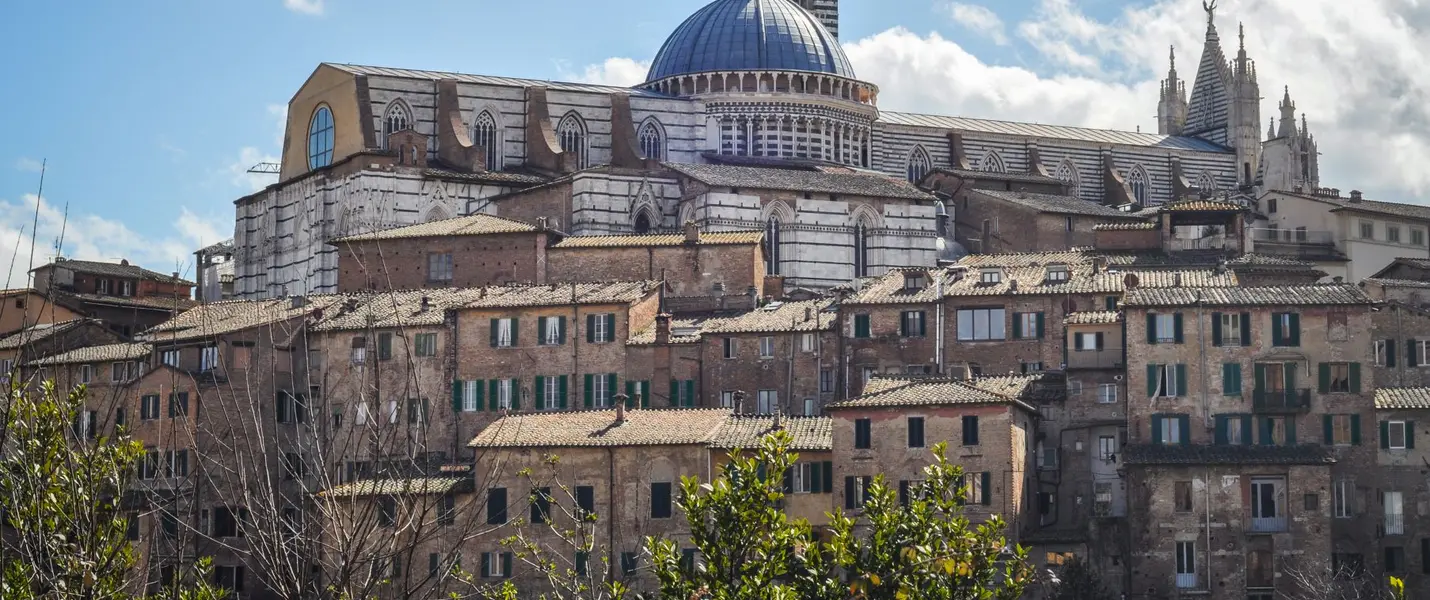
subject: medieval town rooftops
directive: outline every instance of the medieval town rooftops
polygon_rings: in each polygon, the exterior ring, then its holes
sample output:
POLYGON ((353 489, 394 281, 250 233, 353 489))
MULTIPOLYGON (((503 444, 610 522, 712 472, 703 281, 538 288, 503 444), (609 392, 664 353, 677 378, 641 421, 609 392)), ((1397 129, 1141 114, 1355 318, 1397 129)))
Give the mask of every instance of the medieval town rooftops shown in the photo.
POLYGON ((868 282, 858 291, 844 300, 843 305, 902 304, 927 303, 938 300, 938 282, 951 280, 949 272, 944 269, 900 268, 890 270, 878 278, 868 282))
POLYGON ((1365 279, 1365 281, 1379 284, 1388 287, 1403 287, 1430 288, 1430 281, 1422 280, 1413 280, 1384 278, 1373 277, 1365 279))
POLYGON ((130 264, 126 259, 116 263, 58 258, 52 263, 34 268, 32 271, 54 267, 61 267, 75 272, 112 277, 140 279, 169 283, 174 283, 185 286, 195 286, 193 282, 177 278, 170 274, 159 273, 130 264))
POLYGON ((1209 266, 1215 263, 1206 254, 1191 252, 1164 252, 1160 250, 1137 250, 1123 251, 1099 250, 1088 247, 1079 247, 1068 250, 987 254, 971 254, 960 260, 958 264, 971 267, 994 266, 1042 266, 1052 263, 1067 263, 1090 264, 1100 257, 1112 268, 1141 267, 1145 268, 1176 267, 1191 265, 1209 266))
MULTIPOLYGON (((672 318, 670 322, 670 344, 681 344, 696 343, 700 341, 704 326, 719 321, 718 317, 696 316, 698 317, 686 317, 672 318)), ((631 335, 626 345, 647 345, 654 344, 657 324, 651 321, 647 326, 631 335)))
POLYGON ((1335 195, 1277 190, 1273 193, 1305 199, 1318 201, 1338 205, 1329 212, 1338 212, 1345 211, 1371 213, 1397 217, 1424 220, 1430 220, 1430 206, 1418 204, 1397 203, 1359 199, 1358 192, 1353 192, 1350 197, 1340 196, 1337 190, 1335 195))
POLYGON ((363 480, 342 484, 319 492, 319 496, 336 496, 347 497, 389 495, 437 495, 449 493, 469 492, 473 490, 474 483, 471 477, 422 477, 403 479, 377 479, 363 480))
POLYGON ((1247 253, 1227 261, 1227 265, 1234 268, 1249 267, 1283 267, 1310 268, 1314 267, 1315 263, 1288 257, 1268 254, 1247 253))
POLYGON ((820 331, 832 329, 836 315, 832 312, 824 310, 833 302, 827 298, 794 302, 772 302, 759 308, 734 316, 715 320, 704 325, 703 330, 705 334, 820 331))
POLYGON ((535 232, 538 228, 529 224, 480 213, 471 215, 353 235, 334 239, 329 243, 341 243, 435 237, 469 236, 508 233, 535 232))
POLYGON ((1081 127, 1013 122, 998 120, 887 111, 879 111, 879 122, 891 124, 1030 137, 1082 141, 1104 144, 1182 149, 1195 151, 1224 153, 1229 152, 1228 148, 1199 138, 1081 127))
POLYGON ((1347 284, 1317 284, 1301 286, 1214 288, 1190 289, 1182 288, 1160 289, 1135 289, 1128 292, 1123 302, 1124 306, 1158 307, 1163 306, 1192 306, 1199 303, 1204 306, 1235 306, 1258 305, 1278 306, 1299 305, 1365 305, 1374 302, 1356 286, 1347 284))
POLYGON ((434 326, 443 324, 446 310, 459 308, 479 298, 482 288, 408 290, 349 295, 332 309, 324 312, 321 319, 310 327, 315 331, 331 331, 354 330, 369 328, 392 328, 406 326, 434 326))
POLYGON ((327 309, 346 298, 339 295, 315 295, 304 297, 241 301, 237 300, 217 302, 198 305, 161 324, 147 330, 138 336, 142 341, 157 342, 179 342, 205 339, 236 332, 251 328, 270 325, 305 316, 316 310, 327 309))
POLYGON ((1037 183, 1067 185, 1067 183, 1052 177, 1033 173, 999 172, 982 171, 978 170, 946 167, 935 167, 932 172, 948 174, 964 179, 1037 183))
POLYGON ((863 394, 855 398, 829 404, 826 408, 832 410, 847 408, 874 408, 962 404, 988 404, 1015 403, 1028 410, 1034 410, 1019 398, 1030 392, 1033 383, 1040 379, 1041 375, 1008 375, 1004 376, 983 377, 969 380, 921 377, 876 376, 867 383, 863 394))
POLYGON ((1157 208, 1161 212, 1242 212, 1250 209, 1236 203, 1200 199, 1189 199, 1164 204, 1157 208))
POLYGON ((199 303, 187 297, 178 297, 170 295, 136 296, 120 296, 96 294, 87 294, 63 292, 59 294, 62 298, 70 298, 86 304, 102 304, 147 310, 182 311, 195 306, 199 303))
POLYGON ((502 417, 481 431, 467 446, 475 448, 514 447, 584 447, 686 445, 707 443, 731 413, 729 409, 632 409, 623 411, 623 419, 617 420, 618 410, 591 410, 568 412, 518 414, 502 417))
POLYGON ((1115 311, 1087 311, 1085 312, 1074 312, 1067 315, 1064 320, 1064 324, 1077 325, 1112 324, 1122 322, 1122 314, 1115 311))
POLYGON ((488 286, 484 288, 475 288, 477 296, 466 304, 464 308, 505 308, 567 305, 626 304, 642 299, 657 289, 661 282, 655 281, 635 281, 629 282, 571 283, 552 284, 488 286))
POLYGON ((814 170, 802 170, 709 164, 665 163, 667 168, 712 187, 721 187, 782 190, 828 194, 921 200, 935 200, 934 196, 901 179, 897 179, 881 174, 865 172, 833 172, 814 170))
POLYGON ((1177 445, 1155 444, 1151 445, 1131 445, 1124 447, 1123 462, 1130 465, 1328 465, 1337 462, 1330 448, 1308 444, 1293 446, 1249 445, 1177 445))
MULTIPOLYGON (((671 234, 623 235, 609 235, 575 236, 567 237, 552 246, 556 249, 604 247, 608 248, 629 247, 675 247, 687 244, 685 234, 671 234)), ((734 232, 699 232, 697 245, 753 245, 761 243, 763 236, 763 231, 738 231, 734 232)))
POLYGON ((65 332, 88 323, 99 323, 98 321, 87 319, 74 319, 52 323, 43 323, 32 325, 0 339, 0 350, 9 350, 18 348, 65 332))
POLYGON ((1153 230, 1158 228, 1159 224, 1155 222, 1143 221, 1135 221, 1131 222, 1100 223, 1093 226, 1093 231, 1124 231, 1153 230))
POLYGON ((1070 196, 1014 191, 974 189, 970 192, 1007 201, 1047 213, 1081 215, 1115 219, 1139 219, 1131 213, 1121 211, 1105 205, 1070 196))
POLYGON ((979 273, 971 273, 961 279, 944 284, 945 295, 950 297, 965 296, 1040 295, 1053 294, 1120 294, 1126 289, 1129 275, 1136 276, 1136 286, 1142 288, 1203 288, 1236 286, 1238 281, 1235 272, 1212 269, 1147 270, 1131 270, 1093 272, 1088 265, 1069 265, 1067 279, 1054 279, 1049 277, 1049 269, 1045 267, 1000 268, 999 281, 995 283, 983 283, 979 273))
POLYGON ((779 429, 790 434, 792 438, 790 449, 796 451, 828 451, 832 449, 832 418, 825 416, 781 416, 777 419, 770 415, 731 415, 714 433, 707 444, 713 449, 759 449, 763 437, 779 429))
POLYGON ((152 353, 152 345, 145 343, 117 343, 80 348, 27 362, 27 366, 45 366, 111 362, 144 359, 152 353))
POLYGON ((1376 410, 1417 409, 1430 409, 1430 387, 1409 387, 1405 388, 1378 388, 1375 392, 1375 406, 1376 410))
POLYGON ((1419 280, 1430 279, 1430 259, 1420 258, 1401 257, 1395 259, 1388 265, 1372 275, 1372 278, 1385 279, 1410 279, 1419 280))

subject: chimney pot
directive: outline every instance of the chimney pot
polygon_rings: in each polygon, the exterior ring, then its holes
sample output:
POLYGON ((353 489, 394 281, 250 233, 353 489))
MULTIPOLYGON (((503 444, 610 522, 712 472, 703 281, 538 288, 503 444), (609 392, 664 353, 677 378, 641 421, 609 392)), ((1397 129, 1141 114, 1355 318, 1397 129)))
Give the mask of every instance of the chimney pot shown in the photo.
POLYGON ((616 410, 615 422, 620 425, 626 421, 626 411, 625 404, 626 396, 623 394, 618 394, 613 399, 614 402, 615 400, 616 410))
POLYGON ((655 343, 658 345, 664 345, 669 343, 670 339, 670 335, 671 315, 662 312, 655 317, 655 343))
POLYGON ((127 259, 122 258, 120 262, 121 267, 122 266, 129 266, 129 261, 127 261, 127 259))
POLYGON ((1354 202, 1358 202, 1363 200, 1363 196, 1361 190, 1350 190, 1350 201, 1354 202))

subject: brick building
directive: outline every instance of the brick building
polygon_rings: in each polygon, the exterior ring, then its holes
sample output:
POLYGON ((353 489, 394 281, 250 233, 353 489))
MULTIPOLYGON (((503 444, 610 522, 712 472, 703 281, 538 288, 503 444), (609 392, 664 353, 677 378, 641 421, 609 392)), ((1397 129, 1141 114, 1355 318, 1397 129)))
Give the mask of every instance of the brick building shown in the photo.
POLYGON ((337 238, 328 243, 337 248, 337 292, 375 291, 478 286, 508 283, 546 283, 546 251, 552 233, 538 226, 482 214, 476 214, 337 238))
POLYGON ((754 310, 737 315, 705 322, 701 329, 700 379, 696 384, 697 405, 732 408, 741 413, 764 414, 775 413, 817 415, 827 403, 836 397, 835 375, 840 366, 835 357, 837 338, 834 328, 836 317, 830 300, 810 300, 795 302, 772 302, 754 310))
POLYGON ((17 367, 31 360, 80 348, 118 342, 121 338, 95 319, 80 318, 61 322, 36 324, 0 338, 0 377, 8 378, 17 367))
POLYGON ((17 289, 0 290, 0 335, 7 335, 36 324, 70 321, 85 316, 77 308, 62 304, 57 304, 35 289, 20 288, 17 289))
POLYGON ((1417 450, 1416 438, 1425 436, 1420 430, 1430 421, 1430 387, 1389 387, 1375 390, 1376 423, 1379 441, 1376 467, 1379 477, 1375 497, 1367 495, 1357 500, 1366 503, 1359 510, 1364 528, 1374 527, 1377 542, 1356 550, 1364 564, 1373 564, 1378 558, 1379 570, 1372 572, 1379 577, 1394 575, 1406 581, 1406 598, 1423 597, 1430 593, 1430 493, 1426 487, 1426 460, 1430 460, 1423 442, 1417 450))
POLYGON ((130 336, 166 321, 194 304, 191 299, 194 283, 180 278, 177 272, 167 275, 148 270, 123 260, 118 263, 60 259, 32 270, 34 288, 44 294, 50 295, 55 303, 68 305, 72 310, 103 321, 121 335, 130 336))

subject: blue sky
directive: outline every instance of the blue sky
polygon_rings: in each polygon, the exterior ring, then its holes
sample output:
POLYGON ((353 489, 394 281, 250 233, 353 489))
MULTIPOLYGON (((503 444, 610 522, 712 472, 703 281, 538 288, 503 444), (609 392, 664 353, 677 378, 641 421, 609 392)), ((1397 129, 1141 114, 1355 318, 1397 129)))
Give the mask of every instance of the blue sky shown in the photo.
MULTIPOLYGON (((21 226, 28 232, 40 159, 50 163, 43 196, 55 212, 69 206, 66 254, 94 258, 139 258, 160 272, 172 270, 190 249, 232 235, 232 200, 254 190, 243 162, 278 153, 282 107, 320 60, 544 78, 628 79, 630 74, 611 73, 606 59, 649 60, 667 34, 706 0, 369 1, 365 0, 215 0, 203 2, 26 2, 7 5, 0 36, 8 46, 0 77, 7 84, 6 135, 0 138, 0 245, 0 261, 9 259, 21 226)), ((1154 122, 1156 80, 1165 70, 1165 43, 1181 41, 1183 73, 1190 86, 1203 29, 1200 5, 1193 0, 1150 0, 1133 4, 1108 0, 1011 0, 986 3, 933 0, 842 0, 841 36, 861 74, 882 86, 885 107, 1130 128, 1154 122)), ((1225 39, 1234 40, 1234 23, 1222 14, 1239 9, 1252 21, 1265 20, 1264 36, 1248 35, 1248 47, 1278 44, 1277 7, 1297 0, 1224 0, 1219 19, 1225 39)), ((1413 178, 1378 188, 1403 199, 1417 195, 1424 182, 1413 178)), ((41 225, 37 256, 50 256, 58 229, 41 225)), ((1263 81, 1263 96, 1279 98, 1280 82, 1263 81)), ((1298 98, 1299 103, 1317 107, 1317 97, 1298 98)), ((1326 114, 1344 112, 1329 103, 1326 114)), ((1275 114, 1268 101, 1262 117, 1275 114)))

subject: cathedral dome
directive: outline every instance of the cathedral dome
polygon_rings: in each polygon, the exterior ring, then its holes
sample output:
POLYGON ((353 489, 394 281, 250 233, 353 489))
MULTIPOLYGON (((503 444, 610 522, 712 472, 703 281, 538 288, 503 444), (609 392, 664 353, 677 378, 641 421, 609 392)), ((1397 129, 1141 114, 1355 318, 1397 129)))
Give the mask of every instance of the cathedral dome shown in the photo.
POLYGON ((683 22, 665 42, 655 57, 646 81, 654 81, 678 75, 717 71, 779 70, 827 73, 852 79, 856 77, 836 38, 811 14, 789 0, 714 0, 683 22))

